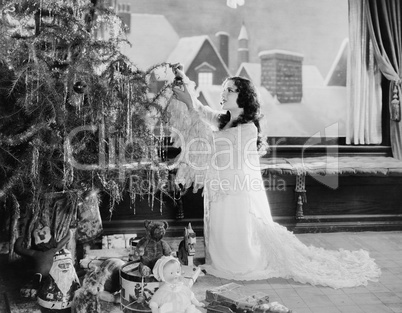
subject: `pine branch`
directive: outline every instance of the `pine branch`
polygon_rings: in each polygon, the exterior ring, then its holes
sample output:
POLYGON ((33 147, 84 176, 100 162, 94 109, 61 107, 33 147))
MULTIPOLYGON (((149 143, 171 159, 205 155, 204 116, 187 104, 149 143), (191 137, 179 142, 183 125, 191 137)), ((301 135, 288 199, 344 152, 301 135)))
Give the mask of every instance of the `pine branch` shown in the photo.
POLYGON ((5 136, 1 134, 0 135, 0 145, 16 146, 26 142, 34 136, 40 131, 45 128, 49 127, 49 123, 41 123, 34 125, 30 126, 28 130, 21 134, 10 136, 5 136))
POLYGON ((2 186, 2 189, 0 189, 0 199, 7 195, 22 177, 23 176, 21 172, 17 172, 9 179, 7 183, 2 186))

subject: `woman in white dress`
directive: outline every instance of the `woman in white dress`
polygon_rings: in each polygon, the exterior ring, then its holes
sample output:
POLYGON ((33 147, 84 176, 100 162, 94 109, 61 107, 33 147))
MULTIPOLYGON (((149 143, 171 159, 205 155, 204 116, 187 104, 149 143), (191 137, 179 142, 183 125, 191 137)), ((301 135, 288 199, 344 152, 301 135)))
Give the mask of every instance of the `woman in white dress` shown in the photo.
MULTIPOLYGON (((196 128, 201 137, 200 141, 205 143, 205 137, 212 146, 200 153, 200 158, 204 157, 205 171, 201 181, 193 176, 190 181, 194 186, 204 186, 204 231, 206 250, 206 264, 202 266, 208 274, 223 278, 237 280, 257 280, 278 277, 287 279, 291 278, 298 282, 339 288, 365 285, 370 281, 377 281, 381 271, 366 251, 328 250, 303 244, 293 233, 273 221, 259 165, 260 130, 258 121, 260 106, 255 88, 250 80, 240 77, 230 77, 224 82, 221 97, 222 111, 216 111, 201 104, 196 98, 191 84, 180 69, 176 69, 176 75, 184 78, 184 88, 173 88, 174 96, 179 104, 185 102, 188 112, 186 117, 182 116, 179 123, 188 125, 181 130, 184 134, 180 143, 182 154, 190 149, 183 147, 189 139, 188 132, 194 132, 191 136, 194 143, 196 128), (209 127, 202 128, 201 123, 209 127)), ((184 175, 178 171, 178 177, 187 175, 187 188, 189 183, 189 168, 193 167, 196 173, 201 174, 200 168, 194 168, 194 160, 183 159, 181 163, 184 175)))

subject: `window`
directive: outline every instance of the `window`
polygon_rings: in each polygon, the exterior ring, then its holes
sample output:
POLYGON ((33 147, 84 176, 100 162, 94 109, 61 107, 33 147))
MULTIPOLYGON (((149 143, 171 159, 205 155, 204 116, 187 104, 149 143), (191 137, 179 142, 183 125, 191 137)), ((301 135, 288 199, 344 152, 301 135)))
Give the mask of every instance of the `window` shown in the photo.
MULTIPOLYGON (((306 0, 276 1, 257 1, 249 0, 235 10, 228 7, 225 0, 186 0, 186 6, 182 5, 182 0, 161 1, 157 0, 139 0, 131 9, 136 16, 136 21, 132 21, 133 29, 142 29, 135 38, 127 38, 132 42, 145 44, 136 44, 137 49, 142 50, 132 55, 134 64, 144 64, 143 68, 148 68, 153 64, 169 61, 169 56, 175 55, 174 62, 186 62, 185 71, 192 80, 198 80, 198 86, 212 86, 219 85, 224 81, 218 78, 221 67, 226 67, 230 75, 239 75, 248 77, 256 84, 261 97, 263 118, 262 127, 265 134, 271 139, 270 144, 304 144, 310 137, 327 144, 344 144, 346 133, 347 92, 346 87, 349 25, 348 24, 348 0, 330 0, 326 1, 306 0), (203 46, 195 44, 195 39, 207 35, 214 47, 213 51, 202 51, 203 46), (195 69, 202 63, 210 64, 216 70, 209 72, 195 69), (210 11, 215 13, 214 23, 207 23, 210 19, 210 11), (186 39, 185 49, 176 49, 186 39), (227 37, 217 35, 224 33, 227 37)), ((215 92, 216 98, 208 100, 219 103, 219 94, 215 92)))
POLYGON ((130 11, 130 4, 124 3, 120 3, 118 4, 117 5, 117 11, 118 13, 125 12, 129 13, 130 11))
POLYGON ((207 72, 202 72, 198 74, 198 86, 212 86, 213 84, 213 73, 207 72))

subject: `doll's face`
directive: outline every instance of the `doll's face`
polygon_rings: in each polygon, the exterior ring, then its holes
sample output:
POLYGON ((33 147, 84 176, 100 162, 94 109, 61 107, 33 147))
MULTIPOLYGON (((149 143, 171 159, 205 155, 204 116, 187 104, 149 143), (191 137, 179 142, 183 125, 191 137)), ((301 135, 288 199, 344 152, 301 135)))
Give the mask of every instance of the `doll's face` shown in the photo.
POLYGON ((163 271, 163 275, 166 282, 169 283, 173 284, 179 282, 179 281, 181 274, 181 267, 179 263, 175 261, 169 261, 169 262, 165 264, 163 271))

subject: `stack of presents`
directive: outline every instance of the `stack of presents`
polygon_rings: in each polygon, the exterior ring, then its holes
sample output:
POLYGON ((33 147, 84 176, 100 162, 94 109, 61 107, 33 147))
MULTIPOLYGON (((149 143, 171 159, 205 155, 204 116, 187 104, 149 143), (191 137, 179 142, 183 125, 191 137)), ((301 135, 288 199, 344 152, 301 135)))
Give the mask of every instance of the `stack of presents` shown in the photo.
MULTIPOLYGON (((230 283, 219 287, 207 289, 205 300, 201 302, 197 300, 192 290, 194 284, 200 276, 204 275, 199 267, 193 264, 193 260, 195 253, 196 236, 190 225, 184 229, 184 238, 180 243, 177 251, 173 251, 168 243, 163 239, 168 225, 163 221, 145 221, 146 236, 139 238, 134 234, 102 236, 102 249, 87 249, 83 258, 79 263, 83 274, 81 279, 77 280, 76 272, 71 279, 71 284, 65 276, 60 282, 60 275, 54 275, 53 279, 46 288, 38 291, 38 303, 45 308, 58 309, 65 309, 71 306, 73 313, 101 312, 102 300, 114 306, 119 306, 120 310, 125 313, 145 312, 172 313, 189 312, 194 313, 237 312, 235 313, 269 312, 286 313, 292 311, 278 303, 269 301, 269 296, 235 283, 230 283)), ((67 261, 70 257, 66 254, 63 258, 67 261)), ((54 272, 50 270, 50 277, 54 272)))
MULTIPOLYGON (((106 250, 111 249, 117 257, 127 257, 127 249, 129 253, 128 260, 120 269, 120 304, 122 312, 152 312, 150 305, 153 296, 162 283, 154 276, 155 268, 152 272, 151 267, 158 267, 157 263, 151 251, 161 251, 156 258, 160 260, 162 255, 175 255, 181 264, 181 280, 190 289, 199 277, 204 275, 199 267, 194 265, 193 260, 195 249, 196 236, 190 225, 184 229, 184 237, 179 246, 177 253, 172 253, 168 244, 162 239, 167 226, 165 222, 152 221, 145 223, 146 236, 138 239, 135 234, 113 235, 103 237, 101 257, 97 256, 98 250, 90 250, 86 258, 81 261, 81 265, 88 266, 89 262, 95 263, 104 257, 106 250), (153 245, 157 242, 157 248, 153 245)), ((269 302, 269 296, 236 283, 230 283, 222 286, 206 290, 205 304, 198 307, 194 304, 195 310, 190 312, 209 312, 213 313, 224 312, 246 313, 257 312, 292 312, 288 308, 276 302, 269 302)), ((188 312, 162 303, 159 308, 159 313, 170 312, 188 312)))

